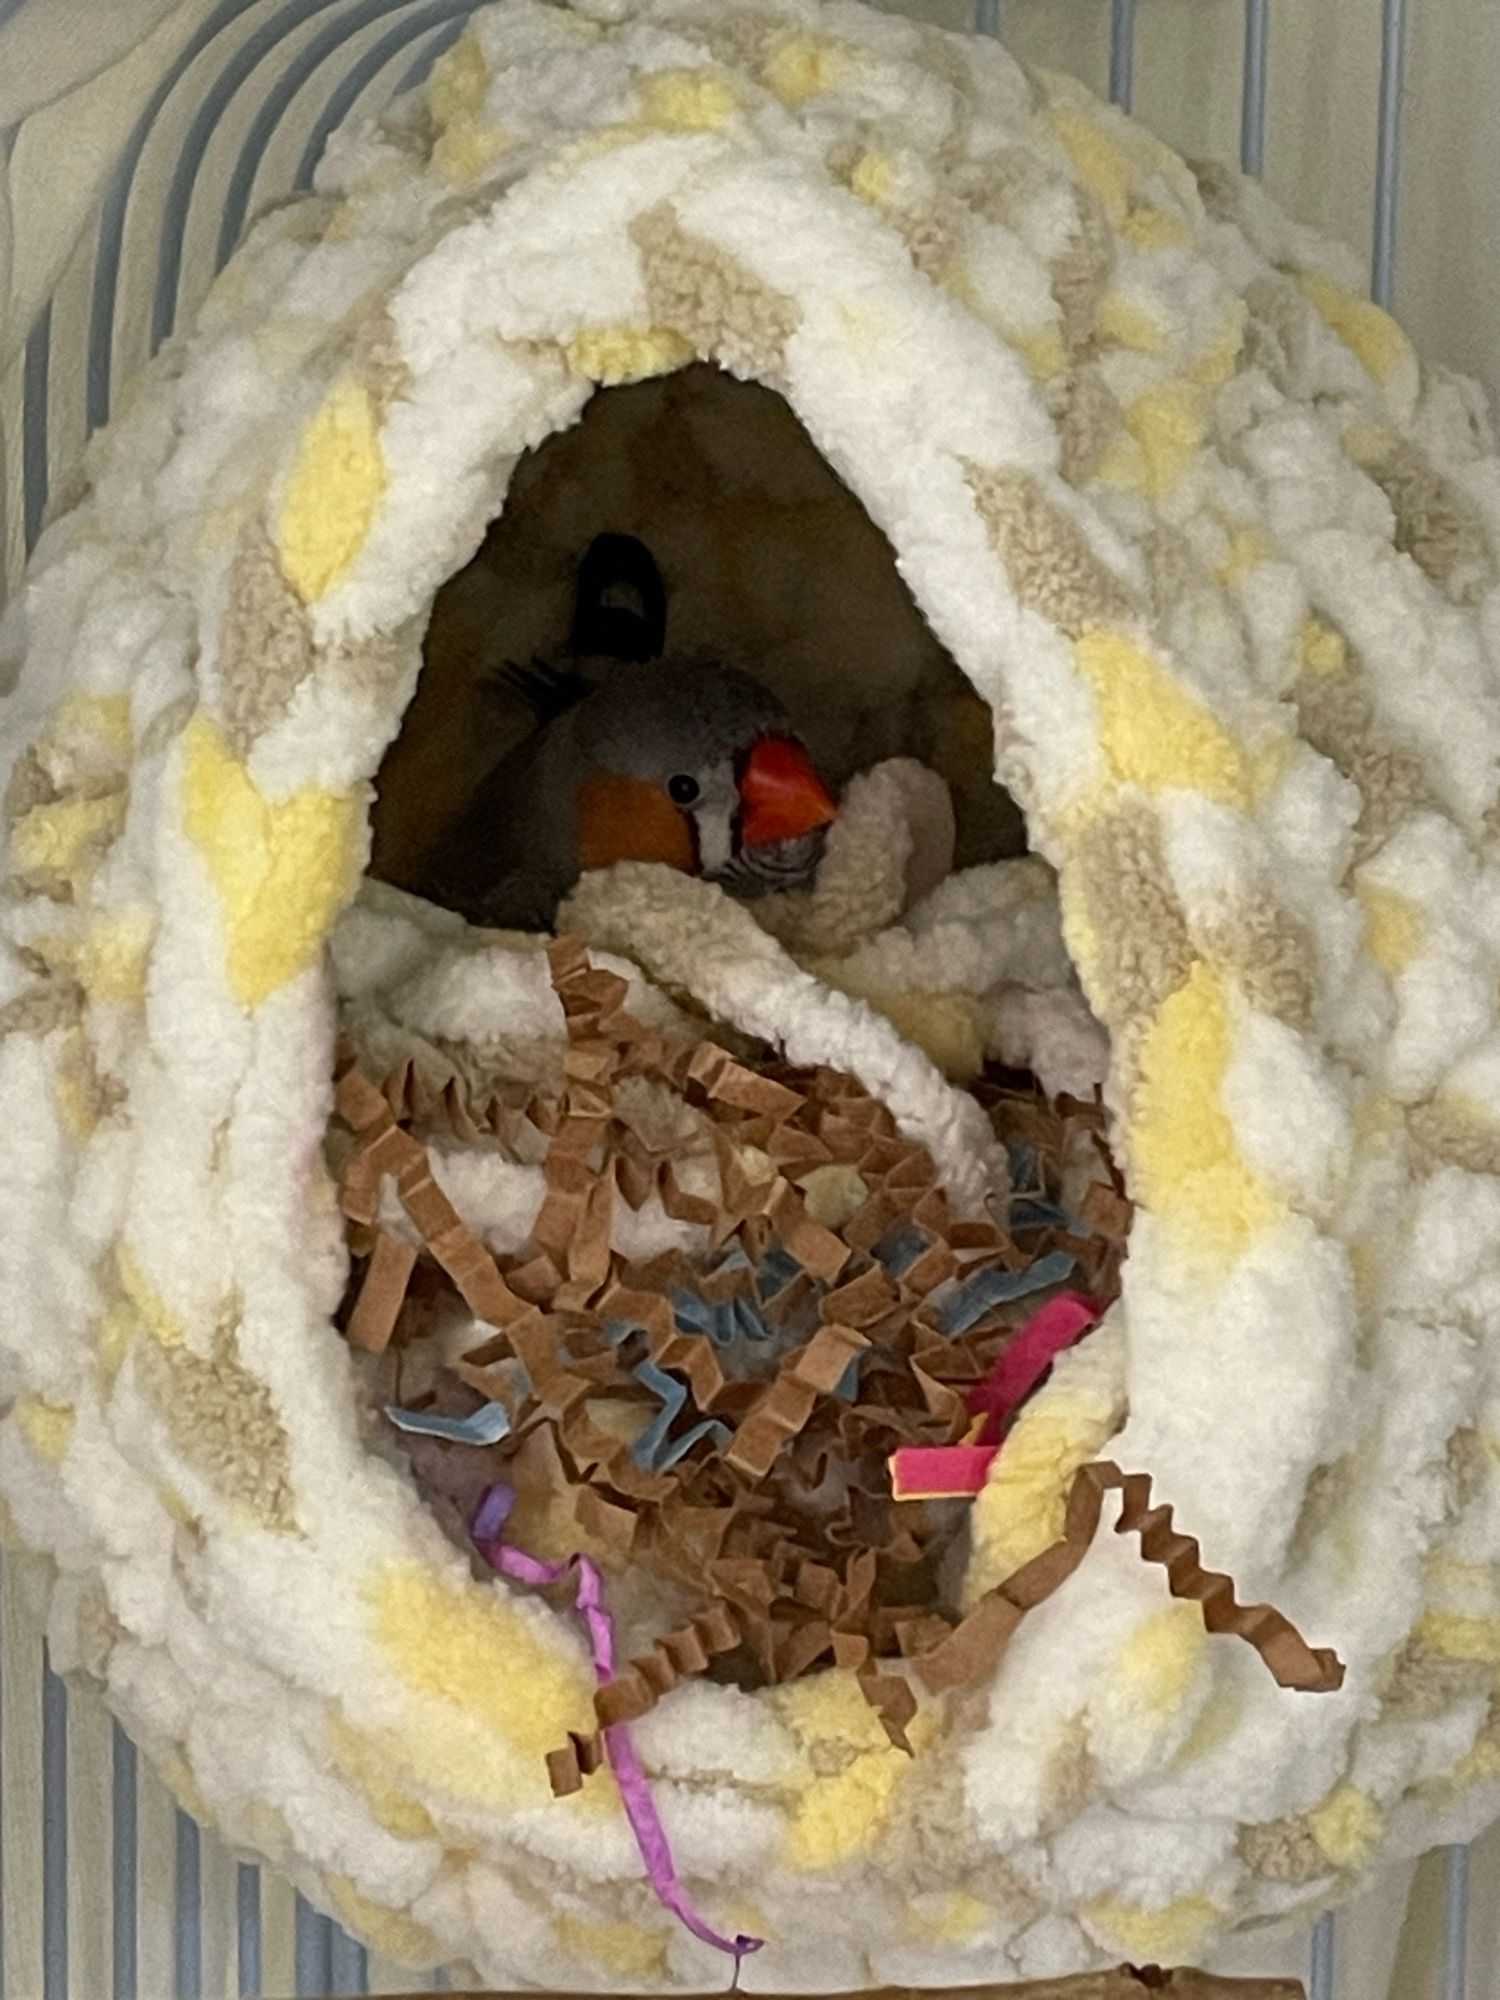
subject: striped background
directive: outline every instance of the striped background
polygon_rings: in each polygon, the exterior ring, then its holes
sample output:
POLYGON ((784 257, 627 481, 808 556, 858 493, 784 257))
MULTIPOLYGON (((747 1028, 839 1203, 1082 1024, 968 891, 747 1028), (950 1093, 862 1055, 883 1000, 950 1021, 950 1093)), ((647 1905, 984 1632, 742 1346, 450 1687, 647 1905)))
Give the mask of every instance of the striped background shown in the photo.
MULTIPOLYGON (((258 205, 306 184, 330 130, 418 81, 461 31, 477 0, 193 0, 0 0, 0 145, 15 232, 0 218, 0 574, 13 586, 46 516, 48 501, 145 359, 196 305, 258 205)), ((24 1581, 9 1564, 0 1581, 0 2000, 199 2000, 199 1996, 360 1994, 412 1990, 413 1973, 380 1963, 275 1878, 240 1862, 178 1808, 91 1692, 70 1690, 48 1670, 24 1581)))
MULTIPOLYGON (((329 131, 419 81, 459 33, 478 0, 0 0, 0 600, 14 582, 85 441, 159 342, 194 308, 257 207, 306 184, 329 131)), ((371 1958, 277 1879, 239 1861, 180 1812, 91 1693, 70 1691, 51 1673, 21 1577, 0 1569, 0 2000, 156 2000, 409 1991, 413 1976, 371 1958)), ((1472 1961, 1475 1995, 1500 1996, 1500 1836, 1397 1872, 1349 1913, 1269 1955, 1237 1948, 1231 1970, 1307 1970, 1312 2000, 1461 2000, 1472 1961)), ((1138 29, 1182 8, 1173 0, 897 0, 898 11, 1012 36, 1020 53, 1074 67, 1125 105, 1136 91, 1138 29)), ((1395 279, 1406 0, 1336 0, 1363 23, 1379 53, 1369 69, 1377 103, 1368 190, 1372 227, 1372 291, 1388 301, 1395 279)), ((1235 68, 1238 152, 1247 171, 1260 172, 1266 152, 1270 0, 1197 0, 1181 35, 1215 34, 1215 78, 1235 68)), ((1214 150, 1233 153, 1233 131, 1214 150)))

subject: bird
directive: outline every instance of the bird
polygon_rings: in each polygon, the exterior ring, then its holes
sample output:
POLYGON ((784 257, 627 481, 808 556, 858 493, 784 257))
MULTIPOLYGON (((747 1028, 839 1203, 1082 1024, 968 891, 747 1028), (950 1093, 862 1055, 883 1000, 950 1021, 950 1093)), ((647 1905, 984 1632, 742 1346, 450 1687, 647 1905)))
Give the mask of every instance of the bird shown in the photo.
POLYGON ((616 667, 597 682, 579 667, 529 669, 535 699, 560 706, 496 765, 438 848, 429 867, 432 899, 485 928, 549 930, 562 900, 583 872, 625 861, 656 862, 715 882, 740 899, 810 886, 837 806, 779 700, 749 673, 719 660, 669 656, 616 667))
POLYGON ((691 658, 666 653, 668 592, 653 554, 636 536, 607 531, 593 537, 578 566, 569 648, 562 659, 507 663, 493 679, 496 691, 532 710, 533 731, 493 767, 428 863, 430 898, 489 928, 546 929, 581 872, 625 860, 655 861, 706 877, 741 898, 809 886, 836 808, 780 701, 748 673, 709 655, 691 658))

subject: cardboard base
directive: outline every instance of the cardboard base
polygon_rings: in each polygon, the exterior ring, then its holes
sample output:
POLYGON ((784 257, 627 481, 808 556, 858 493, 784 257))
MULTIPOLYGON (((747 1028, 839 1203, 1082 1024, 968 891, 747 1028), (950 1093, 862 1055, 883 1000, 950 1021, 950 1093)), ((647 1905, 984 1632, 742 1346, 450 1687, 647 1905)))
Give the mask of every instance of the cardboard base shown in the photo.
MULTIPOLYGON (((1122 1968, 1113 1971, 1038 1982, 946 1988, 883 1988, 859 1995, 843 1996, 843 2000, 1150 2000, 1153 1995, 1167 1996, 1167 2000, 1307 2000, 1302 1982, 1289 1979, 1241 1979, 1225 1978, 1189 1969, 1166 1971, 1156 1967, 1122 1968)), ((552 1993, 537 1995, 535 2000, 587 2000, 587 1996, 552 1993)), ((389 2000, 438 2000, 436 1995, 415 1994, 391 1996, 389 2000)), ((814 2000, 814 1996, 783 1996, 783 2000, 814 2000)), ((723 2000, 723 1988, 710 2000, 723 2000)), ((498 1994, 480 2000, 502 2000, 498 1994)))

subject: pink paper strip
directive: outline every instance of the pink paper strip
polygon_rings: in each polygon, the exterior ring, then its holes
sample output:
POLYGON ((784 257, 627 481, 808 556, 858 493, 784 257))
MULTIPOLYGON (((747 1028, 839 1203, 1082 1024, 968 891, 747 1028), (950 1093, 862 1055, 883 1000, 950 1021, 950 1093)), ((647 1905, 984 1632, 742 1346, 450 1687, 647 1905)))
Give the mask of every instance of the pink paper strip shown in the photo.
POLYGON ((969 1395, 969 1411, 987 1416, 981 1438, 985 1444, 998 1444, 1014 1414, 1050 1368, 1054 1360, 1097 1324, 1105 1308, 1076 1291, 1058 1294, 1034 1314, 1000 1356, 988 1377, 969 1395))
POLYGON ((901 1448, 891 1455, 892 1497, 897 1501, 971 1497, 983 1490, 989 1469, 999 1449, 998 1445, 959 1445, 901 1448))
MULTIPOLYGON (((694 1910, 677 1873, 668 1839, 627 1725, 617 1724, 603 1731, 603 1741, 627 1817, 652 1886, 659 1900, 698 1940, 735 1958, 737 1971, 742 1958, 761 1949, 765 1940, 740 1934, 731 1940, 713 1930, 694 1910)), ((490 1489, 481 1501, 471 1532, 481 1554, 496 1571, 531 1587, 549 1587, 573 1572, 577 1579, 577 1606, 588 1628, 596 1676, 602 1685, 614 1677, 615 1665, 613 1621, 603 1603, 603 1581, 595 1562, 581 1554, 564 1563, 547 1563, 503 1543, 498 1537, 514 1496, 499 1486, 490 1489)))

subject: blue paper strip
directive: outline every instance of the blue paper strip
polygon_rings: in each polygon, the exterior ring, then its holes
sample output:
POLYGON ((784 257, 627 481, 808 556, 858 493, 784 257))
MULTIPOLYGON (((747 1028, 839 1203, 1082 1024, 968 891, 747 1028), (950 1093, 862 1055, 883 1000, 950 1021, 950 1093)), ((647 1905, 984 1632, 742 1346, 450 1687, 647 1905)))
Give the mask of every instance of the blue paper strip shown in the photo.
POLYGON ((903 1225, 884 1238, 875 1246, 874 1254, 889 1276, 900 1277, 928 1248, 929 1240, 921 1230, 912 1225, 903 1225))
POLYGON ((740 1296, 732 1300, 730 1317, 733 1331, 746 1338, 757 1341, 769 1340, 771 1331, 761 1312, 750 1298, 740 1296))
POLYGON ((1074 1272, 1075 1260, 1068 1252, 1054 1251, 1018 1273, 997 1265, 989 1266, 958 1287, 939 1308, 938 1321, 941 1332, 952 1338, 966 1333, 995 1308, 1065 1281, 1074 1272))
POLYGON ((1024 1199, 1012 1205, 1008 1219, 1011 1229, 1030 1228, 1061 1228, 1086 1234, 1069 1214, 1053 1203, 1044 1200, 1024 1199))
POLYGON ((768 1302, 789 1286, 802 1272, 802 1266, 784 1250, 774 1248, 765 1256, 756 1273, 756 1288, 762 1302, 768 1302))
POLYGON ((698 1334, 713 1337, 716 1325, 716 1309, 696 1294, 678 1293, 673 1300, 675 1322, 678 1332, 698 1334))
POLYGON ((510 1433, 511 1419, 504 1405, 492 1400, 465 1417, 444 1416, 430 1411, 387 1406, 384 1414, 396 1428, 406 1433, 432 1437, 461 1445, 488 1446, 497 1443, 510 1433))
POLYGON ((663 1408, 631 1446, 631 1457, 642 1470, 655 1470, 658 1456, 666 1442, 672 1424, 688 1400, 686 1386, 648 1360, 640 1364, 633 1372, 634 1378, 662 1400, 663 1408))
POLYGON ((703 1438, 712 1436, 721 1448, 728 1445, 733 1436, 727 1425, 716 1419, 704 1419, 684 1433, 682 1437, 672 1442, 661 1456, 654 1470, 665 1471, 674 1466, 703 1438))

